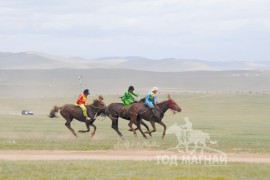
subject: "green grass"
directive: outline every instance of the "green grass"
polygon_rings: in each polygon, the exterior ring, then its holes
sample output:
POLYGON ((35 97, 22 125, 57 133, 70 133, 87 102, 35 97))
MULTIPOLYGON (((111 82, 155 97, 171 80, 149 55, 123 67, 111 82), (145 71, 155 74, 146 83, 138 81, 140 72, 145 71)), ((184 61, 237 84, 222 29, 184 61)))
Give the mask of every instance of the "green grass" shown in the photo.
POLYGON ((260 164, 238 163, 230 163, 226 166, 213 166, 191 165, 182 165, 174 166, 159 164, 155 161, 85 161, 79 160, 81 161, 0 161, 0 179, 4 180, 23 179, 91 179, 124 179, 179 179, 179 180, 186 179, 191 180, 200 179, 225 180, 223 179, 252 180, 259 179, 261 180, 270 178, 270 164, 260 164))
MULTIPOLYGON (((187 116, 193 124, 193 129, 198 129, 210 134, 211 139, 219 143, 215 145, 211 145, 212 148, 218 149, 227 153, 235 152, 270 153, 270 123, 269 119, 270 115, 269 107, 270 101, 270 96, 266 94, 172 94, 172 96, 181 106, 183 111, 173 116, 169 110, 164 117, 164 122, 168 127, 176 122, 180 125, 185 123, 183 118, 187 116)), ((46 116, 53 105, 62 105, 68 103, 74 103, 75 97, 71 98, 26 99, 0 99, 0 149, 24 149, 37 150, 41 149, 82 150, 111 149, 115 149, 119 141, 118 135, 111 127, 111 120, 108 118, 96 121, 97 130, 95 138, 90 141, 90 134, 79 134, 79 138, 75 138, 65 126, 65 120, 61 117, 57 119, 51 119, 46 116), (23 116, 19 114, 22 109, 29 109, 35 112, 35 116, 23 116)), ((162 150, 174 147, 177 143, 175 136, 171 134, 166 135, 165 139, 161 140, 162 127, 157 124, 157 132, 153 134, 154 137, 148 140, 144 140, 139 132, 137 140, 128 129, 128 121, 120 119, 119 124, 120 130, 129 142, 134 143, 149 143, 151 145, 137 148, 162 150), (157 143, 160 146, 150 146, 157 143)), ((105 99, 106 104, 119 101, 118 96, 106 96, 105 99)), ((75 130, 85 129, 85 124, 75 120, 73 126, 75 130)), ((160 95, 158 99, 162 100, 166 99, 166 95, 160 95)), ((124 148, 120 142, 120 148, 124 148)))

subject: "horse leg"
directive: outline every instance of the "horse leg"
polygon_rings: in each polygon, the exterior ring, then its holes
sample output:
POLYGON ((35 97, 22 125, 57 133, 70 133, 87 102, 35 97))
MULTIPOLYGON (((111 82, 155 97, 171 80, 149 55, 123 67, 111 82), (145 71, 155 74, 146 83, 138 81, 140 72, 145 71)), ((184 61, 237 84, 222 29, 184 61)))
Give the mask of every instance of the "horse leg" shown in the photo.
POLYGON ((137 127, 145 139, 147 139, 147 137, 143 131, 142 132, 141 125, 142 120, 143 119, 139 118, 137 120, 137 127))
POLYGON ((97 128, 96 127, 93 123, 89 126, 92 126, 94 129, 93 133, 91 133, 91 137, 92 139, 95 134, 97 128))
POLYGON ((150 122, 153 128, 153 130, 151 131, 147 131, 143 133, 148 133, 149 134, 156 131, 155 122, 151 120, 150 122))
POLYGON ((134 116, 132 116, 130 121, 128 125, 130 127, 131 131, 133 131, 135 137, 137 137, 137 134, 135 129, 133 129, 132 124, 134 123, 135 125, 136 120, 136 116, 134 119, 134 116))
POLYGON ((89 124, 91 124, 87 121, 85 122, 87 130, 80 130, 77 132, 83 133, 90 132, 90 129, 89 124))
POLYGON ((162 139, 165 137, 166 133, 166 126, 162 121, 158 121, 160 122, 156 122, 161 125, 162 125, 164 129, 163 132, 162 139))
POLYGON ((149 132, 150 130, 148 126, 145 122, 141 120, 141 124, 148 130, 150 136, 152 136, 151 132, 149 132))
POLYGON ((65 124, 68 129, 72 132, 75 137, 77 137, 77 135, 74 130, 71 126, 71 121, 67 120, 67 122, 65 124))
POLYGON ((110 115, 110 119, 112 120, 112 125, 111 126, 118 134, 123 141, 124 139, 124 137, 120 131, 119 132, 118 125, 118 118, 115 118, 110 115))

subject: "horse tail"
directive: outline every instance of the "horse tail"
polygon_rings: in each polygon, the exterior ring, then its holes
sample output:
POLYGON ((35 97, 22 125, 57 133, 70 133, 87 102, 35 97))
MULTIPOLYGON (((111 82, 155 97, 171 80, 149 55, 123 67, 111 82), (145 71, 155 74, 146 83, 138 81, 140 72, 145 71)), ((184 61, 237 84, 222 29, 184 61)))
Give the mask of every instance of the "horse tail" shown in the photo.
POLYGON ((49 114, 49 117, 52 118, 57 118, 56 113, 58 113, 58 111, 62 108, 58 106, 54 106, 53 109, 52 108, 49 114))

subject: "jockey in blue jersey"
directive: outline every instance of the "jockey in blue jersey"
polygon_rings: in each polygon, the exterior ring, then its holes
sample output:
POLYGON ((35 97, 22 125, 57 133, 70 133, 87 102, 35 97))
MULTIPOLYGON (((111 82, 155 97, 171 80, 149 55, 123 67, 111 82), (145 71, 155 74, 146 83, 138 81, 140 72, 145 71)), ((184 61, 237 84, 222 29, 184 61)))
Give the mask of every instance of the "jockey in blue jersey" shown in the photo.
POLYGON ((156 101, 156 97, 158 90, 158 88, 157 87, 153 87, 151 91, 147 93, 146 97, 145 98, 145 104, 148 108, 149 106, 151 110, 153 114, 153 115, 157 117, 157 113, 156 113, 155 109, 154 109, 157 102, 156 101))

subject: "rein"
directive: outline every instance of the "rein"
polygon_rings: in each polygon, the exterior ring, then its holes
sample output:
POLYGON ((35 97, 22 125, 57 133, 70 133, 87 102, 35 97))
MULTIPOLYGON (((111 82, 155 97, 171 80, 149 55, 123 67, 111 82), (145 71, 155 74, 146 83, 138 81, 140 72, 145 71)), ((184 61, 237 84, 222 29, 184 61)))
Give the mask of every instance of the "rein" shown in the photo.
POLYGON ((162 112, 162 110, 157 106, 155 106, 161 113, 163 116, 164 112, 162 112))
MULTIPOLYGON (((95 120, 97 118, 97 114, 100 112, 101 108, 99 106, 95 106, 93 104, 89 105, 89 106, 94 108, 99 110, 95 113, 93 120, 95 120)), ((98 102, 100 102, 99 100, 98 102)))

